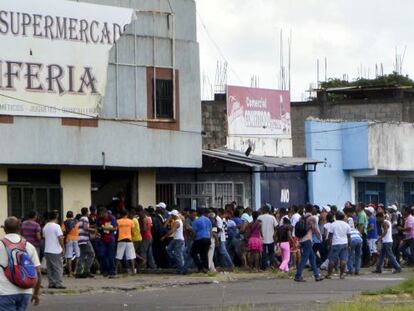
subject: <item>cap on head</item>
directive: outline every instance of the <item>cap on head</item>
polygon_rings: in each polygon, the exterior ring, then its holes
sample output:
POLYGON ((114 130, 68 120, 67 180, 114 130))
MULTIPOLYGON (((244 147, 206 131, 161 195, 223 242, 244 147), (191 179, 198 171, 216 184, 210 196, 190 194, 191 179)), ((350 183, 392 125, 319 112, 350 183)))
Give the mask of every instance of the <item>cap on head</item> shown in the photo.
POLYGON ((375 209, 371 206, 367 207, 369 208, 365 208, 365 211, 369 212, 370 214, 374 214, 375 213, 375 209))
POLYGON ((330 206, 326 205, 328 206, 324 206, 321 208, 321 212, 323 212, 330 213, 331 211, 331 210, 330 206))
POLYGON ((393 204, 389 206, 388 205, 387 209, 395 212, 398 210, 397 206, 394 204, 393 204))
POLYGON ((172 210, 169 214, 171 216, 175 216, 176 218, 179 214, 180 213, 176 210, 172 210))
POLYGON ((167 205, 163 202, 161 202, 156 205, 157 208, 166 209, 167 205))

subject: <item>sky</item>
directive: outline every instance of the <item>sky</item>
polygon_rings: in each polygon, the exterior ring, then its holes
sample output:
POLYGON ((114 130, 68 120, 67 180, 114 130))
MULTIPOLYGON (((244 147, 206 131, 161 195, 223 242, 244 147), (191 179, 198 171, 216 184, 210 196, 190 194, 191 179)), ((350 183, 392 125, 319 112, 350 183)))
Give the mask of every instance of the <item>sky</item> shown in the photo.
POLYGON ((414 2, 409 0, 366 0, 362 1, 352 0, 197 0, 198 38, 200 46, 202 92, 205 99, 211 93, 209 85, 215 86, 217 61, 228 61, 228 74, 227 83, 232 85, 251 86, 251 76, 259 76, 259 87, 278 89, 280 72, 280 29, 284 34, 284 66, 288 67, 288 35, 292 32, 291 57, 291 100, 303 100, 309 93, 310 85, 317 86, 317 59, 320 60, 320 81, 325 80, 325 57, 327 61, 327 78, 341 78, 346 74, 351 81, 361 76, 371 78, 375 76, 375 65, 383 66, 384 73, 391 73, 394 69, 396 54, 403 56, 402 73, 414 76, 414 20, 412 16, 414 9, 414 2))

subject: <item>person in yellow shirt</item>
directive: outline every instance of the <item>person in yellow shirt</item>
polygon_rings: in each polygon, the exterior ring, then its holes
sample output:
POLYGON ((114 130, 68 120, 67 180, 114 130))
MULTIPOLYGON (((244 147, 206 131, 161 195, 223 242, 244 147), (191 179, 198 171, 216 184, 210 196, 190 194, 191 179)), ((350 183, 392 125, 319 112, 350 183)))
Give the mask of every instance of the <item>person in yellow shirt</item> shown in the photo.
POLYGON ((72 266, 74 262, 75 268, 78 263, 78 260, 80 256, 80 249, 78 245, 79 234, 79 230, 77 221, 74 217, 73 211, 68 211, 66 215, 67 218, 62 225, 62 230, 64 234, 65 238, 65 252, 66 264, 69 278, 73 276, 73 271, 72 266))
POLYGON ((139 217, 137 214, 136 208, 132 208, 129 214, 129 218, 133 221, 134 226, 133 227, 132 240, 134 247, 137 259, 137 270, 139 270, 139 268, 145 264, 146 260, 138 254, 142 253, 141 252, 142 242, 142 237, 141 230, 139 222, 139 217))
POLYGON ((117 246, 116 259, 120 262, 123 260, 124 256, 127 261, 130 268, 129 274, 135 274, 135 267, 134 263, 136 256, 134 246, 132 240, 134 225, 133 221, 128 218, 128 211, 124 208, 120 213, 121 218, 117 220, 118 232, 118 242, 117 246))

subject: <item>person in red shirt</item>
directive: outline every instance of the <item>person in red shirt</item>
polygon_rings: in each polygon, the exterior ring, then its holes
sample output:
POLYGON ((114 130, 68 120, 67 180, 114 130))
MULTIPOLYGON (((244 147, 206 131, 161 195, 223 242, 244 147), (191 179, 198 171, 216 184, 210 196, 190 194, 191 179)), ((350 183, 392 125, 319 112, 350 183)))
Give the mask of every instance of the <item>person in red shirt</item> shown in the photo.
POLYGON ((106 208, 102 208, 100 211, 99 216, 97 220, 97 227, 100 234, 100 240, 98 243, 98 256, 100 260, 101 273, 104 277, 115 278, 116 274, 115 263, 115 251, 116 247, 115 236, 115 232, 117 229, 117 224, 116 220, 114 216, 108 212, 106 208))

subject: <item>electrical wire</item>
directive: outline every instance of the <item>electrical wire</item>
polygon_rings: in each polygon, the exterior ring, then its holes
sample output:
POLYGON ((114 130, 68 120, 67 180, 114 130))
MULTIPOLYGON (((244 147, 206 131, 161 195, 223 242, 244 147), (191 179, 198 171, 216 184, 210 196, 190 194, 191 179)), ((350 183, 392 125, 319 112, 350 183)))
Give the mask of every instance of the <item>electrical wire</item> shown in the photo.
MULTIPOLYGON (((0 97, 2 97, 14 100, 37 106, 42 107, 48 108, 80 116, 86 118, 96 120, 107 121, 117 123, 121 123, 125 124, 144 128, 148 128, 147 125, 136 123, 139 122, 150 122, 148 121, 133 121, 114 119, 101 118, 96 116, 74 111, 68 111, 64 109, 43 104, 38 103, 24 99, 20 99, 16 97, 7 95, 0 93, 0 97)), ((348 127, 328 130, 312 131, 308 131, 298 132, 290 137, 288 138, 302 137, 309 134, 319 134, 344 131, 355 129, 368 127, 380 124, 387 123, 384 121, 378 121, 376 122, 371 122, 367 124, 359 125, 348 127)), ((256 134, 230 134, 227 136, 234 137, 275 137, 273 138, 282 137, 286 137, 286 134, 256 134)), ((201 135, 206 133, 195 131, 179 130, 175 132, 180 132, 201 135)))

